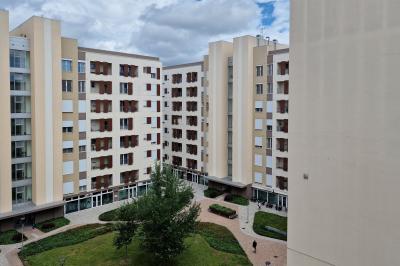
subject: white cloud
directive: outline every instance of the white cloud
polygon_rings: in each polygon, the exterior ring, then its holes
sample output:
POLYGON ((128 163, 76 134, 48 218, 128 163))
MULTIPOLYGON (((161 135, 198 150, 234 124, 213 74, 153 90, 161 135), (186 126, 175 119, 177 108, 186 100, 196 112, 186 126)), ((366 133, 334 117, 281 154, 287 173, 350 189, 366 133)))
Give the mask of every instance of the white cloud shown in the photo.
POLYGON ((246 34, 258 34, 262 14, 258 2, 273 2, 274 8, 273 16, 275 17, 273 24, 265 29, 265 34, 284 42, 288 41, 289 0, 203 0, 199 1, 191 0, 121 0, 117 1, 103 0, 90 1, 80 0, 2 0, 1 7, 10 10, 10 24, 13 28, 33 15, 41 15, 52 18, 60 19, 62 23, 62 34, 67 37, 77 38, 81 46, 145 54, 159 56, 166 65, 200 60, 207 51, 208 42, 222 39, 229 40, 233 37, 246 34))

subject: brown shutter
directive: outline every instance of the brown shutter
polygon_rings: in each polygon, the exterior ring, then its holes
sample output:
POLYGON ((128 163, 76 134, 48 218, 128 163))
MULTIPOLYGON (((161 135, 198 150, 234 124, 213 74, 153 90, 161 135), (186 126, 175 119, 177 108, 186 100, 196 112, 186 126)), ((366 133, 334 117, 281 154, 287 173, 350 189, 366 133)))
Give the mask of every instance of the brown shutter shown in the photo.
POLYGON ((151 134, 147 134, 146 136, 146 140, 149 141, 151 141, 151 134))
POLYGON ((147 67, 147 73, 150 74, 151 74, 151 67, 147 67))
POLYGON ((128 85, 128 95, 132 95, 133 93, 133 87, 131 82, 129 82, 128 85))
POLYGON ((123 136, 123 142, 124 148, 128 148, 129 146, 129 140, 128 136, 123 136))
POLYGON ((108 64, 104 62, 102 62, 103 68, 103 70, 101 74, 106 75, 107 75, 108 71, 108 64))
POLYGON ((96 184, 96 189, 100 189, 101 187, 100 177, 96 177, 96 182, 95 180, 96 184))
POLYGON ((104 132, 104 128, 105 130, 104 125, 104 121, 105 120, 101 119, 97 121, 99 121, 99 124, 100 132, 104 132))
POLYGON ((147 120, 147 124, 151 124, 151 117, 147 117, 146 120, 147 120))
POLYGON ((100 169, 104 169, 105 168, 104 163, 104 157, 100 157, 99 159, 100 163, 100 169))
POLYGON ((108 107, 109 103, 108 100, 104 100, 102 101, 103 105, 103 109, 104 113, 108 113, 108 107))
POLYGON ((160 96, 160 84, 157 84, 157 96, 160 96))
POLYGON ((151 152, 152 154, 151 150, 147 150, 147 157, 151 157, 151 152))
POLYGON ((94 62, 95 64, 95 74, 99 75, 100 73, 100 62, 96 61, 94 62))
POLYGON ((160 160, 161 155, 160 157, 160 155, 161 153, 159 148, 157 151, 157 160, 160 160))
POLYGON ((147 91, 151 91, 151 84, 146 84, 146 89, 147 91))
POLYGON ((187 73, 187 77, 186 81, 189 82, 191 82, 191 73, 189 73, 191 72, 187 73))
POLYGON ((160 122, 160 117, 157 117, 157 128, 160 128, 161 124, 160 126, 161 122, 160 124, 161 120, 160 122))
POLYGON ((160 101, 157 101, 157 112, 158 112, 162 111, 161 110, 160 111, 161 107, 160 101))
POLYGON ((152 101, 148 100, 146 102, 146 107, 151 107, 151 102, 152 101))
POLYGON ((108 167, 111 168, 113 167, 112 156, 108 156, 108 167))
POLYGON ((107 94, 112 94, 112 83, 113 82, 109 81, 107 83, 107 92, 106 90, 107 94))
POLYGON ((132 130, 133 128, 133 118, 128 118, 128 130, 132 130))
POLYGON ((95 139, 95 150, 98 151, 101 149, 100 144, 100 139, 95 139))
POLYGON ((99 92, 100 94, 104 94, 104 88, 105 90, 104 85, 105 87, 104 81, 100 81, 98 82, 99 86, 99 92))
POLYGON ((107 122, 108 120, 108 131, 112 131, 112 119, 108 119, 107 122))
POLYGON ((133 153, 129 153, 128 156, 128 164, 131 165, 133 164, 133 153))
POLYGON ((157 79, 160 80, 160 68, 157 68, 157 79))
POLYGON ((157 133, 157 144, 160 144, 161 140, 161 134, 159 133, 157 133))
POLYGON ((284 83, 284 94, 288 94, 289 92, 289 83, 290 82, 286 81, 284 83))
POLYGON ((129 101, 128 100, 124 100, 123 103, 123 110, 124 112, 128 112, 129 110, 129 101))
POLYGON ((127 77, 129 73, 128 74, 129 68, 127 64, 124 64, 123 67, 123 74, 126 78, 127 77))
POLYGON ((96 100, 95 103, 96 108, 95 111, 96 113, 100 113, 100 100, 96 100))

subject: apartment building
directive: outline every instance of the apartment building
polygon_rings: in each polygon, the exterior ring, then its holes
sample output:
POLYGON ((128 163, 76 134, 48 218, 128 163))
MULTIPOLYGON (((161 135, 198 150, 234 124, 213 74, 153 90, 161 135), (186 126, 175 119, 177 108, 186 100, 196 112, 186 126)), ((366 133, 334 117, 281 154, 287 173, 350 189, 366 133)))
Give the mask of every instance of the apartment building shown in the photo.
POLYGON ((400 67, 400 31, 399 1, 349 0, 325 1, 298 0, 291 2, 291 59, 290 124, 289 174, 290 196, 290 209, 288 223, 288 266, 317 265, 400 265, 398 222, 400 215, 396 202, 400 201, 399 187, 400 129, 398 75, 400 67))
POLYGON ((3 154, 1 161, 0 172, 0 230, 4 230, 21 221, 22 216, 26 222, 40 221, 63 215, 62 166, 62 138, 61 127, 62 119, 61 106, 62 102, 61 83, 61 46, 60 25, 59 21, 36 17, 31 18, 13 30, 9 33, 9 15, 7 11, 0 10, 0 51, 2 59, 0 65, 0 80, 2 84, 1 97, 2 101, 1 112, 2 129, 0 138, 3 154))
POLYGON ((173 167, 175 173, 184 179, 201 184, 206 184, 204 156, 205 156, 204 136, 204 101, 205 93, 203 85, 204 79, 203 62, 195 62, 186 64, 164 67, 163 73, 163 151, 164 151, 163 162, 173 167))
POLYGON ((8 11, 0 11, 0 53, 4 56, 0 66, 0 79, 4 88, 1 92, 3 101, 0 119, 3 125, 0 140, 4 151, 0 168, 0 231, 15 226, 21 222, 34 223, 60 216, 64 214, 138 196, 147 192, 152 165, 161 159, 162 130, 161 125, 161 63, 157 57, 146 56, 79 47, 76 39, 61 37, 59 21, 34 16, 9 33, 8 11))

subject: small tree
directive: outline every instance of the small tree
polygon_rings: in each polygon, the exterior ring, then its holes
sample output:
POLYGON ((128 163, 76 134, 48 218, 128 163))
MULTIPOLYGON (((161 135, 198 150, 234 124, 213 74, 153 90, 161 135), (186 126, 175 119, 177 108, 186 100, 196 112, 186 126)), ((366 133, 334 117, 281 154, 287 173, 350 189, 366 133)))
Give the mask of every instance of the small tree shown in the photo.
POLYGON ((128 220, 131 221, 131 225, 139 225, 138 232, 138 236, 141 241, 141 246, 148 252, 152 254, 161 261, 166 262, 170 261, 178 255, 184 250, 184 239, 195 231, 197 220, 200 210, 199 204, 191 202, 194 196, 192 188, 184 183, 184 181, 174 176, 171 167, 165 167, 162 171, 160 165, 156 165, 151 176, 152 185, 147 194, 141 197, 136 201, 123 207, 131 210, 125 212, 130 214, 128 220))
POLYGON ((137 226, 136 222, 135 221, 135 215, 134 213, 135 209, 127 207, 128 206, 122 206, 119 210, 117 214, 118 220, 123 221, 116 224, 115 228, 118 232, 114 239, 114 245, 119 249, 123 247, 125 247, 125 255, 127 258, 128 252, 128 245, 132 242, 137 226))

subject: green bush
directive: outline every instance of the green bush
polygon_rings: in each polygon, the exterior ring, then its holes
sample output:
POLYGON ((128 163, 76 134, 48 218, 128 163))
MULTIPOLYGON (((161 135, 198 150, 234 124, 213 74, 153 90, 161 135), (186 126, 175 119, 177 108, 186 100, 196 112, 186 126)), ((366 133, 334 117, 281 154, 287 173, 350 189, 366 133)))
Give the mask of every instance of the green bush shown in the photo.
POLYGON ((287 217, 280 216, 275 214, 259 211, 255 213, 253 227, 254 232, 260 235, 264 236, 278 239, 286 241, 287 237, 281 234, 267 230, 266 231, 266 226, 269 226, 278 229, 282 231, 287 232, 287 217))
POLYGON ((113 226, 109 224, 91 224, 72 229, 31 243, 27 244, 19 254, 22 260, 23 259, 36 254, 49 250, 56 248, 61 247, 72 245, 85 241, 100 235, 104 234, 113 230, 113 226))
POLYGON ((228 208, 218 204, 213 204, 209 206, 209 210, 214 213, 228 218, 236 214, 236 211, 232 209, 228 208))
MULTIPOLYGON (((4 232, 0 232, 0 245, 4 245, 13 244, 21 242, 22 238, 22 234, 17 231, 13 229, 14 230, 9 230, 4 232)), ((24 240, 28 240, 27 239, 24 235, 24 240)))
POLYGON ((102 221, 118 221, 119 219, 119 209, 120 208, 105 212, 99 215, 99 220, 102 221))
POLYGON ((54 219, 53 219, 36 224, 36 228, 43 232, 48 232, 64 226, 69 224, 70 222, 69 220, 64 217, 59 217, 54 219))
POLYGON ((206 188, 208 189, 204 190, 204 196, 210 198, 215 198, 223 194, 225 192, 211 188, 206 188))
POLYGON ((224 201, 225 201, 233 203, 240 205, 246 206, 249 205, 249 200, 246 198, 242 196, 238 195, 231 194, 227 194, 224 199, 224 201))
POLYGON ((226 227, 219 225, 211 223, 206 223, 202 222, 197 225, 197 231, 208 243, 211 247, 217 250, 224 252, 241 255, 246 256, 245 252, 244 252, 239 243, 233 234, 226 227))

